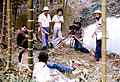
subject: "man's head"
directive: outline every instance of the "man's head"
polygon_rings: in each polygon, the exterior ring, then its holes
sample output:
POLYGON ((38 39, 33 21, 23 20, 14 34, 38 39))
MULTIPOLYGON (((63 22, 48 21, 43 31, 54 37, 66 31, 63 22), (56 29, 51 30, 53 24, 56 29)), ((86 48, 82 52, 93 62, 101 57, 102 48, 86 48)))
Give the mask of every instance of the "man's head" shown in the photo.
POLYGON ((80 28, 81 26, 81 22, 75 21, 74 22, 74 26, 75 24, 76 28, 80 28))
POLYGON ((47 52, 43 51, 41 53, 40 51, 38 58, 40 63, 41 62, 47 63, 48 57, 48 56, 47 52))
POLYGON ((27 27, 28 26, 25 25, 21 26, 21 30, 22 32, 26 32, 27 31, 27 27))
POLYGON ((96 18, 99 19, 100 18, 102 13, 101 12, 100 10, 96 10, 94 13, 96 18))
POLYGON ((60 7, 57 11, 58 16, 64 15, 63 14, 63 9, 61 8, 60 7))
POLYGON ((43 9, 44 15, 47 15, 49 10, 49 9, 46 5, 43 9))
POLYGON ((81 23, 80 22, 76 22, 77 28, 80 28, 81 27, 81 23))

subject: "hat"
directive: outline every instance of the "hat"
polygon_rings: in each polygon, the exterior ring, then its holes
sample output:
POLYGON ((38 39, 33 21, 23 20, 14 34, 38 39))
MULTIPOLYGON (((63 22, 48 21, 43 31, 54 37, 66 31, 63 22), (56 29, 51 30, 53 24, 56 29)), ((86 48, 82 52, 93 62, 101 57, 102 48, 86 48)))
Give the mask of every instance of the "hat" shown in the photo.
POLYGON ((45 6, 42 11, 46 11, 44 10, 49 11, 49 8, 46 6, 45 6))
POLYGON ((103 13, 99 10, 95 10, 94 14, 98 13, 100 14, 103 13))

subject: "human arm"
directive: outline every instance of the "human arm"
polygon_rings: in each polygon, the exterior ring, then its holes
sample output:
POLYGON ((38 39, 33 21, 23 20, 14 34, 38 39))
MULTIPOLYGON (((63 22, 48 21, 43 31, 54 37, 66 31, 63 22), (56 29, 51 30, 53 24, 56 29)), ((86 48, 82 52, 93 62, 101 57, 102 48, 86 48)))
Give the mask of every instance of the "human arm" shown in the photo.
POLYGON ((41 28, 41 31, 45 32, 45 31, 42 26, 41 22, 39 22, 39 26, 40 26, 38 29, 39 32, 40 30, 41 28))
POLYGON ((26 33, 25 38, 22 42, 21 45, 25 45, 24 44, 28 39, 28 35, 26 33))

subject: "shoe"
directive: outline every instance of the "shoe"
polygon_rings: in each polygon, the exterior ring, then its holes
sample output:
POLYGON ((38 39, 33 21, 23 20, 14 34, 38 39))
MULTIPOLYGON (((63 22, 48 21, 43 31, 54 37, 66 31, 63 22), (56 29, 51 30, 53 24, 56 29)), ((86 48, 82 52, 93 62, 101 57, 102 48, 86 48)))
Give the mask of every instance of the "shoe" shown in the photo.
POLYGON ((71 71, 74 71, 76 68, 77 67, 69 67, 71 71))
POLYGON ((95 60, 92 60, 92 62, 96 62, 100 60, 99 59, 97 60, 93 59, 95 60))
POLYGON ((50 41, 50 48, 54 48, 54 46, 50 41))
POLYGON ((89 53, 89 51, 87 50, 82 51, 85 53, 89 53))
POLYGON ((44 50, 46 49, 46 46, 45 46, 41 49, 44 50))

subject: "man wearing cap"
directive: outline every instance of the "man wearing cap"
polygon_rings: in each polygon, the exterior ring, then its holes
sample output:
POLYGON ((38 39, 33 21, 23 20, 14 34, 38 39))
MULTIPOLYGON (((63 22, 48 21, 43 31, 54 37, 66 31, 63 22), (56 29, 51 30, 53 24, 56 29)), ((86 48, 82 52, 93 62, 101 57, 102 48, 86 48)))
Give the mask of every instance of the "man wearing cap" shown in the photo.
POLYGON ((39 15, 38 20, 40 27, 38 29, 39 32, 41 28, 42 39, 43 45, 42 51, 43 50, 45 50, 48 46, 48 39, 49 31, 49 27, 51 20, 51 18, 49 14, 48 13, 49 9, 46 5, 43 9, 43 13, 39 15))
POLYGON ((94 57, 95 61, 99 61, 101 57, 101 53, 102 39, 102 20, 101 15, 102 17, 101 12, 100 10, 96 10, 94 13, 96 18, 96 28, 92 36, 93 38, 95 34, 96 38, 96 46, 95 59, 94 57))

